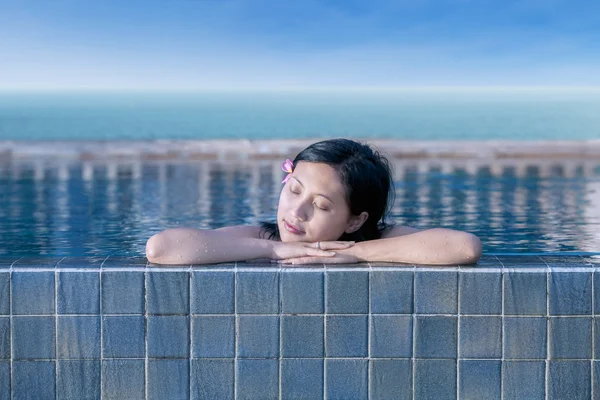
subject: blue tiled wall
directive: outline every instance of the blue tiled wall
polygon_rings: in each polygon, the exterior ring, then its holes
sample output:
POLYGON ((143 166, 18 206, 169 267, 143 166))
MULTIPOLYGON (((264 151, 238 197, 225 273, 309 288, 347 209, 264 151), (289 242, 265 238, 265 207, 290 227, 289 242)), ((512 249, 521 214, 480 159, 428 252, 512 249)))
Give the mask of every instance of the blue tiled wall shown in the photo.
POLYGON ((600 318, 600 283, 595 265, 586 262, 575 269, 508 265, 505 257, 496 268, 468 267, 439 268, 363 265, 351 267, 280 268, 242 263, 217 266, 160 268, 130 264, 120 269, 115 261, 106 268, 74 269, 27 268, 26 264, 0 269, 0 399, 417 399, 600 399, 600 318))

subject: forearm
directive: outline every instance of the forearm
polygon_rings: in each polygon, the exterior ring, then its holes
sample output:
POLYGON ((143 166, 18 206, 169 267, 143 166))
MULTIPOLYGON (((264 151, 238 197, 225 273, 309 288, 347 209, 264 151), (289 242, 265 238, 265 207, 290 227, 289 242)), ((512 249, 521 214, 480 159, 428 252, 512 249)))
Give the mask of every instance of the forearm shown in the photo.
POLYGON ((235 237, 212 230, 202 230, 190 228, 177 228, 164 231, 151 237, 148 241, 146 247, 146 256, 151 263, 174 265, 191 264, 208 264, 249 260, 263 258, 271 258, 273 242, 269 240, 240 237, 235 237))
POLYGON ((436 228, 396 237, 360 242, 346 250, 341 251, 354 255, 361 261, 374 261, 407 263, 412 264, 445 265, 470 264, 477 262, 481 254, 481 243, 477 237, 470 233, 441 228, 436 228))

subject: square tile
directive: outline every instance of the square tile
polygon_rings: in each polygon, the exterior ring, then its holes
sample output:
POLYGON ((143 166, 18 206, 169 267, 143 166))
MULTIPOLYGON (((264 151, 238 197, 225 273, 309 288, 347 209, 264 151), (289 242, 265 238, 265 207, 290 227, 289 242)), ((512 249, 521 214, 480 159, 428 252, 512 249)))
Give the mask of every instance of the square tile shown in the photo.
POLYGON ((598 400, 600 397, 600 393, 595 389, 600 387, 600 361, 594 360, 592 364, 593 366, 593 372, 592 383, 594 390, 594 395, 593 399, 598 400))
POLYGON ((457 392, 457 383, 456 360, 430 360, 416 359, 414 370, 414 400, 426 399, 447 400, 455 400, 457 392))
POLYGON ((55 315, 55 276, 54 272, 12 272, 12 311, 13 315, 55 315))
POLYGON ((57 320, 57 358, 66 359, 100 359, 100 317, 96 316, 60 316, 57 320))
POLYGON ((600 318, 595 318, 593 319, 594 323, 594 359, 600 359, 600 318))
POLYGON ((370 368, 371 379, 370 392, 370 400, 385 400, 389 399, 404 400, 412 400, 412 360, 372 360, 370 368))
POLYGON ((414 273, 401 271, 373 271, 371 274, 371 312, 374 314, 413 314, 413 287, 414 273))
POLYGON ((368 353, 367 343, 368 341, 368 316, 326 316, 326 357, 367 357, 368 353))
POLYGON ((142 270, 149 264, 146 257, 139 257, 117 256, 109 256, 102 264, 102 269, 121 268, 138 268, 142 270))
POLYGON ((355 271, 328 271, 326 274, 326 301, 327 313, 332 314, 369 314, 369 272, 355 271))
POLYGON ((189 317, 183 316, 153 316, 147 318, 147 356, 159 358, 189 358, 189 317))
POLYGON ((505 361, 503 364, 504 373, 503 374, 503 394, 505 400, 518 400, 522 399, 541 400, 545 400, 545 372, 546 368, 545 361, 505 361))
POLYGON ((459 334, 460 342, 460 358, 502 358, 502 317, 472 316, 468 316, 464 317, 460 316, 460 330, 459 334))
POLYGON ((208 400, 212 399, 227 400, 234 400, 234 359, 192 359, 191 363, 192 371, 191 378, 192 400, 208 400))
POLYGON ((148 400, 179 399, 189 399, 190 395, 190 391, 189 360, 183 360, 163 359, 159 360, 153 359, 149 359, 147 366, 147 396, 148 400))
MULTIPOLYGON (((600 273, 596 272, 593 276, 594 298, 593 297, 594 305, 594 314, 596 315, 600 315, 600 273)), ((600 267, 600 261, 597 266, 600 267)))
POLYGON ((546 315, 547 303, 546 305, 547 281, 546 273, 530 273, 518 272, 516 273, 508 273, 504 275, 504 311, 505 315, 546 315))
POLYGON ((458 323, 457 317, 433 316, 417 316, 416 321, 415 342, 415 352, 414 356, 420 358, 457 358, 457 329, 458 323))
POLYGON ((458 307, 458 275, 456 272, 418 271, 415 274, 415 312, 418 314, 456 314, 458 307))
POLYGON ((373 315, 371 322, 371 349, 370 356, 380 358, 408 358, 412 357, 412 344, 413 328, 412 317, 408 316, 393 316, 373 315))
POLYGON ((10 317, 0 317, 0 359, 11 359, 10 324, 10 317))
POLYGON ((236 285, 237 297, 237 313, 244 314, 275 314, 279 313, 279 276, 277 272, 238 272, 236 285))
POLYGON ((499 255, 498 258, 502 264, 506 268, 536 268, 547 269, 548 265, 538 256, 521 255, 499 255))
POLYGON ((470 273, 462 272, 459 274, 460 314, 481 315, 500 315, 502 312, 502 273, 470 273))
POLYGON ((591 399, 591 366, 589 361, 551 361, 548 366, 549 370, 548 379, 548 399, 573 399, 575 393, 577 398, 586 399, 591 399))
POLYGON ((550 274, 549 301, 550 315, 592 315, 592 274, 579 272, 554 272, 550 274))
POLYGON ((0 269, 6 269, 8 270, 14 262, 20 259, 22 257, 14 256, 0 256, 0 269))
POLYGON ((108 360, 102 360, 102 399, 111 400, 120 400, 124 399, 131 400, 145 400, 145 360, 121 359, 108 360))
POLYGON ((547 263, 550 268, 559 267, 578 268, 582 268, 589 267, 583 258, 579 256, 551 256, 543 255, 539 257, 547 263))
POLYGON ((323 359, 283 359, 281 362, 281 388, 282 398, 289 399, 318 399, 323 397, 324 391, 324 372, 323 359))
POLYGON ((550 358, 555 359, 592 359, 592 318, 578 317, 552 317, 550 320, 550 358))
POLYGON ((144 273, 132 271, 112 271, 110 272, 102 272, 102 312, 105 314, 142 314, 145 312, 144 301, 144 273))
POLYGON ((0 315, 10 315, 10 273, 6 272, 0 272, 0 315))
POLYGON ((504 350, 506 359, 546 359, 547 351, 547 319, 544 317, 506 317, 504 321, 505 346, 504 350), (527 337, 527 341, 522 339, 527 337))
POLYGON ((281 281, 282 312, 288 314, 324 314, 324 272, 306 272, 284 271, 281 274, 282 283, 281 281))
POLYGON ((13 399, 54 399, 56 390, 55 381, 55 361, 14 361, 12 366, 13 380, 13 399))
MULTIPOLYGON (((476 265, 472 267, 476 268, 502 268, 502 265, 497 256, 488 254, 482 254, 482 255, 476 265)), ((471 268, 471 267, 467 267, 467 268, 471 268)))
POLYGON ((235 357, 235 316, 194 316, 192 319, 192 339, 193 357, 198 358, 217 357, 235 357))
POLYGON ((195 271, 192 273, 191 290, 191 312, 195 314, 233 314, 235 311, 234 296, 235 298, 235 277, 234 272, 195 271))
POLYGON ((42 257, 23 257, 15 261, 12 266, 14 270, 14 268, 38 268, 51 269, 55 267, 64 257, 60 256, 44 256, 42 257))
POLYGON ((279 388, 279 362, 275 359, 239 359, 237 362, 237 395, 236 400, 253 400, 258 399, 265 400, 278 398, 279 388))
POLYGON ((365 359, 356 360, 346 359, 325 359, 326 367, 325 375, 326 383, 326 399, 368 399, 368 361, 365 359))
POLYGON ((17 360, 20 359, 55 359, 55 317, 13 317, 12 321, 13 327, 12 341, 13 349, 13 358, 17 360))
POLYGON ((493 360, 461 360, 459 366, 460 371, 459 376, 460 381, 459 385, 460 391, 460 398, 471 398, 481 400, 495 400, 501 398, 501 368, 502 362, 493 360))
POLYGON ((238 316, 238 322, 237 358, 275 358, 279 357, 279 316, 238 316))
POLYGON ((100 360, 59 360, 57 363, 57 374, 56 389, 57 399, 99 399, 101 395, 100 390, 101 383, 100 376, 100 360))
POLYGON ((5 388, 0 394, 0 400, 10 400, 11 394, 11 365, 10 361, 0 361, 0 387, 5 388))
POLYGON ((145 318, 142 316, 104 316, 102 325, 103 333, 102 337, 103 343, 103 358, 145 358, 145 318))
POLYGON ((283 315, 281 321, 282 358, 300 358, 313 357, 322 358, 324 355, 324 316, 293 316, 283 315))
POLYGON ((101 257, 93 256, 82 257, 72 256, 65 257, 56 264, 56 268, 65 269, 71 268, 75 269, 91 268, 100 269, 103 263, 107 256, 99 256, 101 257))
POLYGON ((147 272, 146 277, 147 305, 147 314, 158 315, 189 314, 189 286, 190 274, 187 272, 147 272))
POLYGON ((99 272, 60 272, 58 275, 57 300, 59 314, 99 314, 100 310, 99 303, 100 299, 99 276, 99 272))

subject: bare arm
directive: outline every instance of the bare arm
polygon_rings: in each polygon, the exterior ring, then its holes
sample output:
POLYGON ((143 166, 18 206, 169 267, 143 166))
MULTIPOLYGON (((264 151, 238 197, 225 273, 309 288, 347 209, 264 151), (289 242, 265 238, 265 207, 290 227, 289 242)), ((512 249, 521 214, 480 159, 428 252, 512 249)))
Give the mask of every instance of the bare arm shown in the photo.
POLYGON ((355 256, 359 262, 366 261, 398 262, 402 263, 436 265, 451 265, 476 263, 481 255, 481 242, 475 235, 465 232, 442 228, 437 228, 420 231, 416 229, 407 227, 398 227, 393 230, 391 234, 385 235, 382 239, 360 242, 348 249, 339 251, 340 254, 347 254, 355 256))
MULTIPOLYGON (((310 256, 331 257, 336 253, 318 249, 314 243, 301 242, 293 243, 284 243, 260 238, 260 228, 248 226, 239 226, 210 230, 201 230, 193 228, 177 228, 169 229, 154 235, 146 243, 146 257, 151 263, 172 265, 193 264, 208 264, 259 259, 282 259, 292 257, 303 257, 310 256)), ((345 249, 352 245, 345 243, 327 242, 332 245, 327 249, 345 249)))

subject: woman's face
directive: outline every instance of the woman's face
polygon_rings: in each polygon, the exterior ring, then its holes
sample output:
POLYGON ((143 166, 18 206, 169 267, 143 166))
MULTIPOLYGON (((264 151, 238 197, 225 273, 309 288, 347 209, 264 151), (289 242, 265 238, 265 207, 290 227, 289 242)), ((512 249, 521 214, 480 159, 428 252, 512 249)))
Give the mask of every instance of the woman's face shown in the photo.
POLYGON ((301 161, 296 165, 293 173, 284 186, 280 195, 277 216, 277 222, 282 242, 302 241, 307 242, 328 241, 337 240, 346 230, 351 229, 353 218, 345 198, 345 190, 337 171, 327 164, 306 162, 301 161))

